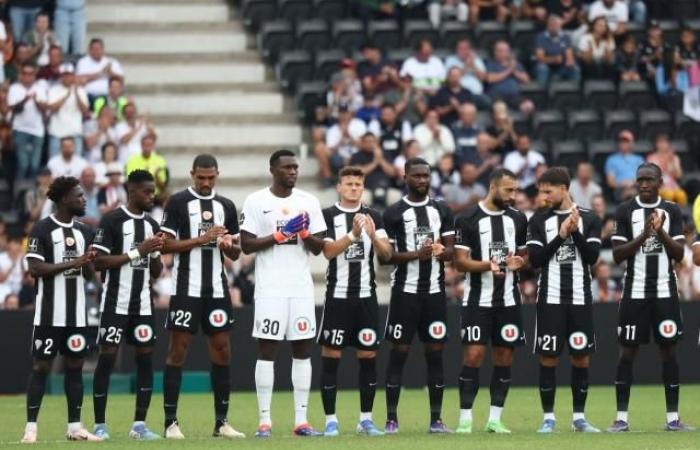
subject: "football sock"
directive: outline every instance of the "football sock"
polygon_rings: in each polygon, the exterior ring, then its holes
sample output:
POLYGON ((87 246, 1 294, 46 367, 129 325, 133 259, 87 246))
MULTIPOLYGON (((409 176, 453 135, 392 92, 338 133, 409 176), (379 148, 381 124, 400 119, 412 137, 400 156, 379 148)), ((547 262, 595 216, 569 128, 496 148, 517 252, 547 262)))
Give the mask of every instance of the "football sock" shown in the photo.
POLYGON ((408 352, 403 352, 393 349, 390 352, 389 363, 387 368, 386 383, 386 396, 387 420, 397 421, 397 409, 400 395, 402 379, 402 374, 404 365, 408 356, 408 352))
POLYGON ((368 420, 371 420, 371 417, 376 391, 377 382, 376 361, 374 357, 372 358, 365 358, 359 359, 359 372, 358 376, 360 396, 360 409, 361 413, 370 415, 368 420))
MULTIPOLYGON (((620 412, 627 412, 629 403, 631 387, 633 382, 633 362, 625 358, 621 358, 618 363, 617 372, 615 381, 616 399, 618 416, 620 412)), ((628 421, 625 419, 618 419, 623 420, 628 421)))
POLYGON ((257 360, 255 372, 256 391, 258 403, 259 417, 259 423, 262 424, 271 425, 271 405, 274 382, 274 361, 257 360))
POLYGON ((310 358, 304 359, 299 359, 293 358, 292 367, 292 382, 294 393, 295 415, 295 427, 307 423, 307 413, 309 394, 311 385, 312 369, 310 358))
POLYGON ((135 359, 137 372, 136 377, 136 403, 134 421, 141 422, 145 421, 150 404, 153 388, 153 377, 152 354, 137 354, 135 359))
POLYGON ((98 360, 97 366, 94 373, 93 384, 93 399, 94 419, 96 424, 103 424, 107 422, 105 418, 107 399, 111 374, 115 363, 116 357, 116 353, 100 353, 98 360))
POLYGON ((444 385, 444 378, 443 365, 442 350, 427 352, 425 355, 427 366, 427 380, 429 396, 431 423, 441 419, 441 412, 443 399, 444 385))
POLYGON ((45 390, 48 373, 40 370, 33 370, 30 376, 27 389, 27 422, 33 423, 37 421, 38 416, 45 390))
POLYGON ((459 387, 460 409, 465 410, 471 410, 479 389, 479 367, 473 367, 463 366, 459 378, 459 387))
POLYGON ((553 412, 556 390, 556 367, 547 367, 540 364, 539 383, 539 387, 542 409, 545 414, 553 412))
POLYGON ((214 398, 214 404, 216 424, 217 428, 221 426, 227 417, 229 407, 230 385, 230 376, 229 365, 220 365, 212 363, 210 374, 211 382, 214 398))
POLYGON ((662 375, 665 390, 666 410, 669 413, 678 413, 679 397, 679 366, 675 357, 672 358, 663 362, 662 375))
POLYGON ((509 389, 511 382, 511 366, 494 366, 490 386, 491 406, 503 408, 509 389))
POLYGON ((571 367, 571 385, 573 404, 573 414, 582 414, 584 413, 588 390, 588 368, 571 367))
POLYGON ((489 417, 489 421, 500 421, 502 413, 503 407, 493 406, 494 405, 490 406, 489 417))
POLYGON ((177 366, 166 365, 164 373, 164 380, 163 384, 164 394, 165 429, 177 420, 177 411, 182 375, 182 368, 177 366))
POLYGON ((67 401, 68 422, 73 423, 80 422, 83 399, 83 388, 82 367, 76 368, 72 368, 66 367, 64 375, 64 389, 67 401))
POLYGON ((321 390, 322 401, 325 414, 327 415, 331 415, 335 414, 336 410, 337 377, 337 373, 340 361, 338 358, 322 357, 321 390))

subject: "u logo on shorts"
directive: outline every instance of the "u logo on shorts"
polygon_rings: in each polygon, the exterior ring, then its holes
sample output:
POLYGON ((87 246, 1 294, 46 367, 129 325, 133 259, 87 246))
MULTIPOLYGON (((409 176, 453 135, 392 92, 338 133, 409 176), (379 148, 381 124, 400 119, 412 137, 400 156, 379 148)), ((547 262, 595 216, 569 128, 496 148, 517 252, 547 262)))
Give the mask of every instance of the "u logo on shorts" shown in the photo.
POLYGON ((72 352, 79 352, 83 350, 86 346, 86 340, 82 335, 78 334, 74 334, 69 337, 67 341, 68 347, 72 352))

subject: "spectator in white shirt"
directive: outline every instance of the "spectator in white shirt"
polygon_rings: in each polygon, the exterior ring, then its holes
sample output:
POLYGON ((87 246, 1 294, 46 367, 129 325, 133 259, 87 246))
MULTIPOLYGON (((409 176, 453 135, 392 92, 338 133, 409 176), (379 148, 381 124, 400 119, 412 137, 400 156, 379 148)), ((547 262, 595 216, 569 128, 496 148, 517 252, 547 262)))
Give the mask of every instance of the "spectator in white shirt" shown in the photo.
POLYGON ((76 154, 76 147, 74 138, 70 136, 60 138, 60 154, 53 157, 48 161, 47 166, 50 170, 53 177, 56 178, 63 176, 67 177, 71 176, 79 179, 84 169, 88 166, 88 162, 83 158, 76 154))
POLYGON ((143 137, 150 134, 156 135, 156 131, 148 116, 144 115, 139 116, 135 103, 131 100, 124 108, 124 121, 119 122, 116 126, 115 131, 120 147, 119 150, 119 161, 124 164, 132 156, 141 153, 141 141, 143 137))
POLYGON ((422 150, 421 156, 433 167, 443 155, 449 153, 454 153, 455 147, 455 142, 451 130, 440 123, 438 113, 434 108, 427 112, 423 123, 416 126, 414 130, 414 137, 418 142, 422 150))
POLYGON ((593 22, 597 17, 604 17, 611 32, 616 36, 620 36, 626 32, 626 25, 629 20, 629 11, 627 3, 622 0, 597 0, 590 5, 588 12, 588 18, 589 22, 593 22))
POLYGON ((467 0, 433 0, 428 6, 428 12, 430 21, 434 28, 439 28, 440 24, 443 19, 455 19, 460 22, 467 22, 469 11, 467 0))
POLYGON ((592 164, 586 161, 580 161, 577 166, 577 171, 576 178, 573 179, 570 184, 569 192, 574 203, 581 207, 588 209, 591 209, 592 205, 592 201, 595 196, 602 194, 602 188, 593 179, 593 168, 592 164))
POLYGON ((9 89, 8 96, 8 103, 13 112, 12 129, 12 138, 15 148, 17 163, 17 170, 16 175, 19 179, 32 178, 38 174, 42 156, 45 132, 43 114, 46 107, 47 96, 46 85, 44 81, 36 81, 36 68, 30 64, 24 64, 21 69, 18 82, 12 84, 9 89))
POLYGON ((4 71, 4 56, 5 48, 7 41, 7 36, 6 29, 4 23, 0 20, 0 83, 4 82, 5 78, 4 71))
POLYGON ((125 205, 127 201, 127 193, 124 186, 123 179, 123 165, 117 162, 107 164, 107 173, 108 183, 98 192, 98 205, 100 213, 103 215, 115 209, 121 205, 125 205))
POLYGON ((7 251, 0 253, 0 308, 6 310, 17 309, 19 305, 19 296, 27 270, 27 266, 24 257, 22 242, 21 238, 13 237, 8 240, 7 251))
POLYGON ((122 66, 116 59, 106 56, 104 50, 104 44, 102 40, 98 38, 94 38, 90 41, 88 54, 78 60, 76 74, 85 80, 85 89, 92 102, 96 98, 100 96, 106 96, 109 90, 108 86, 110 77, 118 77, 123 78, 124 74, 122 66))
POLYGON ((88 98, 84 89, 77 84, 73 66, 69 63, 63 63, 60 68, 61 78, 60 82, 51 87, 48 92, 48 109, 50 114, 49 131, 49 156, 52 157, 58 154, 60 145, 60 140, 65 137, 73 137, 76 151, 80 155, 83 151, 83 117, 89 114, 88 98))
POLYGON ((101 160, 93 164, 96 176, 96 181, 99 186, 105 186, 108 182, 107 173, 107 169, 111 163, 118 162, 118 150, 116 144, 113 142, 107 142, 101 146, 101 160))
POLYGON ((518 179, 520 188, 525 189, 533 185, 536 181, 535 172, 537 167, 542 164, 547 164, 543 155, 531 149, 531 141, 529 135, 521 134, 516 141, 516 150, 507 154, 503 163, 503 167, 515 173, 518 179))
POLYGON ((410 57, 404 61, 400 71, 400 77, 409 79, 411 84, 415 89, 423 91, 431 95, 435 93, 440 87, 446 77, 446 70, 442 61, 437 57, 433 55, 433 46, 429 40, 423 39, 417 43, 415 56, 410 57))

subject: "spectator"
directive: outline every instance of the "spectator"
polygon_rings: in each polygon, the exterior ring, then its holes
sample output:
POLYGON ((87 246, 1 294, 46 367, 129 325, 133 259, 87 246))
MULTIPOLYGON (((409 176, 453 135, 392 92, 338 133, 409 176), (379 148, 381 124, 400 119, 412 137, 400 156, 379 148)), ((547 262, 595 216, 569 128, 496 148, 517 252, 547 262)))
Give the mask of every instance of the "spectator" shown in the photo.
POLYGON ((595 0, 590 6, 588 12, 588 21, 592 23, 599 18, 604 18, 610 32, 616 36, 622 36, 626 31, 626 26, 629 19, 629 11, 627 3, 622 0, 595 0))
POLYGON ((615 219, 613 215, 608 213, 606 201, 602 194, 599 194, 592 197, 591 202, 591 210, 599 217, 601 224, 601 235, 602 247, 605 249, 612 249, 612 245, 611 238, 615 230, 615 219))
POLYGON ((98 194, 98 207, 101 214, 103 215, 127 203, 127 193, 124 187, 123 180, 123 166, 117 162, 112 162, 107 165, 106 174, 108 182, 105 186, 101 188, 98 194))
POLYGON ((534 104, 529 100, 522 98, 520 92, 520 84, 524 84, 530 82, 530 77, 512 53, 510 46, 506 41, 498 41, 494 44, 493 51, 493 59, 486 63, 488 88, 487 93, 490 98, 502 100, 506 102, 511 108, 519 109, 525 114, 531 113, 534 109, 534 104))
POLYGON ((9 17, 11 22, 14 41, 16 43, 20 43, 26 32, 30 31, 34 24, 35 18, 41 11, 47 7, 49 2, 46 0, 32 0, 18 1, 17 0, 9 2, 9 17))
POLYGON ((445 61, 445 65, 448 70, 454 67, 461 69, 461 76, 460 81, 462 86, 472 94, 474 102, 479 109, 485 109, 491 107, 491 101, 489 97, 484 94, 484 82, 486 78, 486 67, 484 62, 474 50, 470 41, 466 39, 460 39, 456 45, 455 54, 448 57, 445 61))
POLYGON ((321 142, 314 148, 314 152, 319 163, 320 175, 322 179, 322 183, 327 186, 332 186, 334 183, 332 176, 342 167, 349 163, 351 156, 356 152, 359 145, 360 138, 367 132, 367 126, 363 121, 354 117, 346 105, 341 105, 338 112, 338 122, 329 128, 326 134, 326 138, 325 143, 321 142))
POLYGON ((543 87, 547 87, 551 78, 569 81, 580 81, 580 70, 576 61, 570 37, 562 32, 562 21, 560 17, 555 15, 550 15, 547 21, 547 29, 538 35, 535 42, 535 58, 537 62, 535 69, 535 77, 537 82, 543 87))
POLYGON ((636 171, 639 166, 644 163, 644 159, 640 156, 633 153, 632 151, 634 140, 634 136, 630 130, 622 130, 618 136, 618 151, 607 158, 605 165, 606 180, 608 187, 614 191, 615 198, 617 201, 629 199, 636 194, 636 171))
POLYGON ((98 116, 101 110, 106 107, 112 110, 117 121, 121 121, 124 120, 123 110, 128 103, 128 99, 123 93, 124 89, 123 78, 112 76, 109 80, 108 95, 98 97, 93 104, 94 115, 98 116))
POLYGON ((351 112, 355 112, 362 106, 363 98, 360 91, 356 89, 351 78, 339 72, 331 76, 331 87, 327 94, 327 106, 331 117, 337 119, 339 114, 339 108, 343 106, 347 107, 351 112))
POLYGON ((405 120, 400 120, 393 105, 386 103, 381 107, 381 114, 379 124, 379 142, 384 154, 384 158, 391 163, 402 153, 404 143, 412 139, 412 129, 410 123, 405 120))
POLYGON ((357 69, 358 77, 361 82, 363 91, 366 95, 371 94, 378 95, 382 95, 391 90, 401 90, 401 80, 395 67, 382 57, 382 51, 372 42, 367 42, 361 47, 361 51, 364 61, 359 63, 357 69))
POLYGON ((463 162, 474 164, 477 168, 477 178, 478 182, 485 186, 488 186, 490 176, 492 171, 500 165, 502 159, 500 155, 492 153, 493 141, 491 137, 486 133, 480 133, 477 137, 476 151, 473 156, 465 161, 463 162))
POLYGON ((396 157, 393 163, 396 175, 395 179, 398 185, 402 187, 405 174, 405 163, 412 158, 419 157, 421 154, 421 150, 420 145, 416 139, 411 139, 405 143, 402 153, 396 157))
POLYGON ((455 149, 455 143, 450 129, 440 123, 438 113, 435 109, 431 109, 427 113, 423 122, 415 127, 414 132, 415 139, 418 141, 422 150, 422 157, 432 166, 446 153, 453 153, 455 149))
POLYGON ((469 14, 468 18, 472 25, 476 25, 479 21, 490 20, 497 20, 502 23, 505 23, 508 19, 510 15, 510 11, 507 5, 509 0, 469 0, 469 14))
POLYGON ((532 201, 528 195, 522 190, 517 190, 515 198, 515 203, 514 207, 520 211, 525 214, 528 220, 534 215, 534 206, 532 201))
POLYGON ((88 54, 79 59, 76 69, 76 74, 84 80, 85 84, 85 89, 89 97, 92 105, 96 98, 109 95, 109 80, 114 77, 123 79, 124 74, 123 69, 118 60, 105 55, 103 40, 94 37, 89 44, 88 54))
POLYGON ((593 302, 598 303, 619 302, 622 296, 622 292, 613 278, 611 278, 611 267, 605 262, 601 261, 593 267, 594 276, 591 282, 591 289, 593 302))
POLYGON ((460 183, 448 186, 444 190, 444 194, 445 200, 452 211, 455 215, 462 212, 482 199, 487 195, 487 190, 483 185, 477 182, 477 167, 471 163, 466 163, 461 166, 460 171, 460 183))
POLYGON ((515 149, 515 142, 518 136, 515 132, 513 120, 509 113, 507 106, 504 102, 499 101, 494 103, 492 110, 492 124, 487 127, 486 131, 490 136, 494 138, 494 152, 504 158, 506 154, 515 149))
POLYGON ((150 119, 147 115, 138 115, 136 104, 130 100, 125 106, 123 110, 124 114, 124 120, 118 123, 115 128, 117 138, 120 145, 119 150, 119 161, 125 163, 133 155, 137 155, 141 153, 141 140, 145 135, 150 134, 156 135, 156 131, 150 119))
POLYGON ((417 43, 415 56, 410 57, 404 61, 400 71, 400 76, 407 79, 416 90, 422 91, 432 96, 437 90, 445 79, 446 75, 445 67, 442 61, 437 57, 433 55, 433 46, 429 40, 423 39, 417 43))
POLYGON ((531 139, 527 134, 522 134, 517 137, 516 144, 516 150, 508 153, 503 163, 503 167, 513 172, 517 177, 521 189, 526 189, 535 184, 535 171, 538 165, 547 164, 544 156, 540 153, 531 149, 531 139))
POLYGON ((60 67, 61 81, 48 90, 48 108, 50 116, 49 129, 49 154, 51 158, 58 154, 60 143, 63 137, 71 137, 74 143, 77 154, 83 154, 83 116, 87 116, 89 112, 87 92, 77 83, 72 64, 66 63, 60 67))
POLYGON ((684 189, 680 186, 679 182, 683 176, 683 172, 680 160, 671 144, 667 135, 661 134, 656 137, 654 151, 646 157, 647 162, 655 164, 661 169, 663 182, 659 194, 663 199, 677 203, 679 206, 684 207, 688 204, 688 197, 684 189))
POLYGON ((85 0, 56 0, 56 7, 54 15, 56 35, 62 48, 69 54, 75 55, 80 54, 84 51, 84 46, 86 31, 86 25, 85 0))
POLYGON ((368 94, 364 96, 362 106, 358 109, 356 113, 356 117, 364 121, 368 125, 372 122, 378 120, 380 117, 380 110, 377 99, 374 95, 368 94))
POLYGON ((616 68, 620 81, 639 81, 641 78, 639 70, 640 64, 640 60, 635 37, 632 35, 627 35, 624 39, 620 48, 616 50, 615 62, 616 68))
POLYGON ((469 7, 466 0, 432 0, 428 6, 428 13, 430 21, 434 28, 439 28, 440 24, 443 19, 455 19, 460 22, 467 22, 469 14, 469 7))
POLYGON ((60 69, 63 63, 63 56, 61 48, 54 45, 49 48, 48 57, 49 57, 48 64, 40 67, 37 76, 40 79, 46 80, 51 88, 56 82, 58 82, 61 76, 60 69))
POLYGON ((656 76, 658 67, 662 66, 664 59, 664 55, 668 53, 672 54, 672 48, 664 39, 662 30, 658 23, 652 23, 647 30, 647 37, 639 45, 638 54, 639 52, 640 65, 639 70, 641 75, 650 81, 654 81, 656 76))
POLYGON ((467 103, 473 103, 473 97, 469 91, 461 86, 460 80, 461 76, 461 69, 454 67, 448 70, 446 82, 444 84, 430 100, 429 104, 431 108, 436 109, 443 124, 450 127, 458 120, 458 112, 461 106, 467 103))
POLYGON ((5 76, 5 72, 4 68, 5 60, 6 56, 5 55, 8 49, 10 49, 11 45, 8 40, 5 24, 0 19, 0 83, 4 82, 5 76))
POLYGON ((582 37, 579 43, 579 54, 582 64, 583 76, 588 79, 593 78, 604 78, 613 79, 614 75, 615 51, 615 41, 606 21, 604 17, 599 17, 591 23, 589 32, 582 37))
POLYGON ((9 64, 4 66, 4 73, 5 79, 11 83, 16 82, 24 64, 32 64, 29 47, 26 43, 20 43, 16 45, 12 59, 9 64))
POLYGON ((459 167, 466 161, 470 159, 476 150, 477 137, 481 130, 476 121, 477 110, 474 104, 466 103, 459 107, 459 116, 460 120, 452 127, 452 131, 456 146, 454 157, 455 157, 455 162, 459 167))
POLYGON ((46 166, 39 171, 36 179, 35 186, 22 193, 22 204, 21 219, 27 222, 34 222, 38 220, 42 217, 49 214, 42 214, 45 208, 45 204, 47 200, 48 189, 52 181, 51 171, 46 166))
POLYGON ((46 108, 47 97, 45 83, 41 81, 36 81, 36 68, 30 64, 25 64, 20 73, 19 81, 11 84, 8 94, 8 102, 13 111, 12 128, 12 139, 14 144, 17 163, 16 177, 20 179, 33 178, 38 173, 42 157, 45 131, 43 113, 46 108))
POLYGON ((141 153, 130 157, 126 165, 126 177, 135 170, 145 170, 151 173, 155 180, 157 197, 166 189, 168 181, 168 169, 166 161, 161 155, 155 151, 156 136, 148 134, 142 138, 141 147, 141 153))
POLYGON ((676 58, 678 59, 685 69, 689 69, 700 57, 700 49, 697 42, 695 32, 692 28, 685 28, 681 29, 680 40, 675 49, 676 58))
POLYGON ((67 136, 60 139, 60 153, 52 157, 48 162, 47 166, 51 171, 52 177, 57 178, 63 176, 67 177, 71 176, 79 179, 84 168, 88 166, 88 162, 83 158, 76 154, 75 138, 67 136))
POLYGON ((379 20, 393 18, 397 16, 397 3, 393 0, 361 0, 350 4, 353 9, 354 14, 365 21, 372 20, 379 20))
POLYGON ((443 154, 433 167, 431 171, 430 185, 431 189, 431 196, 440 198, 444 197, 444 189, 448 186, 459 184, 460 180, 460 174, 455 166, 452 154, 443 154))
POLYGON ((656 72, 654 77, 656 90, 660 105, 670 109, 677 109, 672 105, 682 105, 685 92, 689 89, 689 77, 688 72, 683 66, 683 62, 674 57, 674 54, 669 51, 664 53, 664 63, 656 67, 656 72))
POLYGON ((547 14, 546 5, 549 0, 521 0, 521 2, 519 14, 522 19, 528 20, 536 23, 540 27, 545 26, 547 19, 547 14))
POLYGON ((117 162, 118 164, 118 150, 116 145, 114 142, 108 141, 101 146, 101 160, 93 164, 96 174, 97 184, 102 187, 108 183, 107 172, 107 168, 110 163, 117 162))
POLYGON ((18 309, 19 305, 19 297, 23 287, 25 277, 28 269, 24 257, 25 254, 23 250, 22 241, 21 237, 13 237, 8 240, 7 250, 0 254, 0 308, 6 310, 18 309))
POLYGON ((359 167, 365 175, 365 188, 372 195, 372 200, 371 204, 378 207, 386 207, 386 201, 387 191, 390 186, 395 175, 395 170, 392 164, 384 158, 383 152, 378 143, 377 137, 372 132, 366 132, 361 138, 357 152, 352 155, 350 159, 350 164, 359 167))
POLYGON ((96 176, 95 171, 91 166, 87 166, 83 170, 80 177, 81 186, 83 190, 86 201, 85 215, 81 217, 81 221, 89 225, 94 228, 98 227, 101 216, 98 205, 99 188, 96 182, 96 176))
POLYGON ((29 53, 33 63, 39 66, 43 66, 49 64, 49 50, 52 45, 56 45, 57 42, 50 28, 49 15, 44 12, 37 15, 34 28, 26 33, 24 37, 24 41, 29 47, 29 53))
POLYGON ((582 33, 586 28, 586 23, 585 16, 580 0, 550 0, 547 5, 547 13, 559 16, 562 20, 562 28, 571 38, 575 46, 582 33))
POLYGON ((100 112, 96 119, 87 120, 84 124, 84 132, 86 151, 86 157, 90 163, 96 163, 102 159, 102 147, 108 142, 116 142, 118 138, 114 125, 115 119, 113 110, 110 108, 103 108, 100 112))
POLYGON ((591 163, 587 161, 580 161, 577 166, 576 177, 570 182, 569 193, 574 203, 583 208, 590 209, 592 206, 592 201, 593 197, 602 194, 602 188, 593 179, 593 167, 591 163))

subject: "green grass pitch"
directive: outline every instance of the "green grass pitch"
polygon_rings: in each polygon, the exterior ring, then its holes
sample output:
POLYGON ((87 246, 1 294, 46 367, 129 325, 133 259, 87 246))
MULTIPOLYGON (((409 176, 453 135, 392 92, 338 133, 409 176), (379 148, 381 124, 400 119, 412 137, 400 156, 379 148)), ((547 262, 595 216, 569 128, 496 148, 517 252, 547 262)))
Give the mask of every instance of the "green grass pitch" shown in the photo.
MULTIPOLYGON (((134 399, 133 395, 112 395, 109 399, 107 414, 112 439, 105 443, 69 443, 62 437, 65 430, 65 399, 59 395, 46 396, 39 419, 39 447, 77 448, 95 445, 112 449, 154 448, 183 449, 208 448, 303 449, 340 448, 344 450, 367 449, 398 449, 443 450, 452 448, 495 449, 555 449, 584 448, 652 450, 700 448, 700 433, 668 433, 662 431, 665 418, 663 386, 637 386, 633 388, 630 410, 630 420, 633 432, 620 435, 583 435, 570 432, 571 410, 571 396, 568 386, 559 386, 557 394, 558 431, 555 435, 539 436, 534 432, 542 419, 537 388, 512 388, 502 419, 513 432, 510 436, 491 435, 482 431, 488 415, 488 386, 482 386, 474 411, 475 432, 471 435, 431 436, 426 434, 428 422, 427 393, 422 390, 403 390, 399 409, 400 434, 395 436, 373 437, 357 436, 354 431, 358 415, 359 399, 356 391, 340 391, 337 404, 342 436, 335 438, 292 438, 293 406, 291 392, 276 392, 273 398, 273 437, 269 440, 256 440, 253 436, 257 423, 256 396, 250 392, 234 392, 231 397, 230 420, 235 427, 248 435, 248 439, 232 442, 212 438, 213 412, 211 395, 201 394, 182 394, 180 401, 180 424, 187 439, 183 441, 133 442, 126 436, 132 420, 134 399)), ((0 447, 17 444, 22 435, 25 417, 23 396, 0 397, 0 447)), ((587 418, 599 428, 606 428, 615 416, 614 388, 592 386, 588 397, 587 418)), ((700 386, 683 386, 681 392, 681 417, 692 425, 700 425, 700 386)), ((447 390, 444 402, 444 419, 451 428, 457 426, 458 410, 458 394, 456 390, 447 390)), ((323 430, 324 419, 319 392, 314 390, 311 395, 309 412, 312 425, 323 430)), ((152 430, 162 433, 162 396, 154 396, 148 422, 152 430)), ((384 392, 379 391, 376 399, 375 422, 382 427, 385 419, 384 392)), ((91 430, 93 417, 91 399, 86 395, 83 419, 91 430)))

